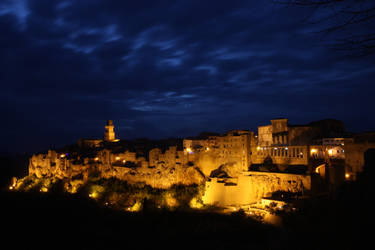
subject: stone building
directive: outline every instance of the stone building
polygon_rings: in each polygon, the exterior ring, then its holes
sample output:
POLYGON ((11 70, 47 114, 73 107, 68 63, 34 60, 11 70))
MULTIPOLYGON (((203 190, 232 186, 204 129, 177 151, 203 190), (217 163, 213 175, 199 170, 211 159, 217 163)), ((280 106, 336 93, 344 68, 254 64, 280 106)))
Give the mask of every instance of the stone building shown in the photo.
MULTIPOLYGON (((250 154, 251 146, 256 144, 253 132, 245 130, 232 130, 223 135, 211 136, 205 139, 184 139, 183 143, 185 155, 189 156, 189 160, 198 161, 203 158, 215 158, 215 162, 216 168, 222 165, 230 165, 239 171, 247 171, 250 164, 250 154)), ((206 160, 204 164, 209 164, 206 160)))
POLYGON ((323 138, 315 140, 313 145, 310 145, 310 151, 311 157, 318 159, 324 159, 326 153, 329 157, 333 159, 345 159, 345 144, 351 143, 352 142, 352 138, 345 138, 339 137, 341 138, 323 138))
POLYGON ((155 167, 158 164, 160 156, 162 152, 161 153, 161 149, 157 148, 155 148, 149 151, 149 166, 155 167))
POLYGON ((243 130, 232 130, 224 135, 217 138, 217 150, 219 151, 219 155, 223 163, 234 163, 239 165, 242 171, 247 171, 250 164, 250 155, 251 145, 255 145, 255 140, 254 133, 249 131, 243 130))
MULTIPOLYGON (((81 148, 97 148, 101 146, 102 146, 103 140, 101 139, 96 139, 82 138, 78 140, 77 145, 81 148)), ((116 139, 115 136, 113 121, 114 120, 107 120, 107 122, 105 126, 104 141, 107 142, 116 142, 120 140, 118 139, 116 139)))
POLYGON ((284 145, 301 146, 308 145, 312 144, 313 139, 317 136, 317 129, 314 127, 306 125, 292 125, 288 124, 288 119, 283 118, 281 119, 272 119, 270 125, 260 126, 258 128, 258 146, 286 146, 284 145))
POLYGON ((273 164, 288 165, 308 165, 310 154, 310 146, 317 133, 316 128, 306 125, 302 126, 298 125, 298 126, 288 124, 288 119, 283 118, 281 119, 272 119, 270 125, 260 126, 258 128, 258 143, 252 146, 251 163, 254 164, 262 164, 267 159, 271 159, 273 164))
POLYGON ((106 125, 105 128, 104 141, 109 141, 109 142, 117 140, 115 138, 115 134, 114 129, 113 120, 108 120, 106 125))

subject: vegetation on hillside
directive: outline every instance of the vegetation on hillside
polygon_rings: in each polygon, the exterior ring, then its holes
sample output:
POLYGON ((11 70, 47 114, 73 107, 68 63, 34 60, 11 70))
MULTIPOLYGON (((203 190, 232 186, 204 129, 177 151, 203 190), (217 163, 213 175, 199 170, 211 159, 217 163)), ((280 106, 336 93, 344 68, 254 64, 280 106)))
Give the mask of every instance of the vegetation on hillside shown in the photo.
POLYGON ((162 189, 154 188, 143 183, 135 183, 133 184, 114 178, 107 179, 90 177, 86 182, 79 178, 65 179, 63 180, 55 178, 38 178, 34 175, 30 175, 13 183, 9 187, 10 190, 32 192, 71 193, 73 195, 88 197, 93 199, 106 206, 118 209, 132 211, 138 211, 142 209, 150 210, 157 209, 179 209, 198 208, 203 206, 201 198, 203 191, 203 186, 195 185, 186 186, 182 185, 174 185, 168 189, 162 189))

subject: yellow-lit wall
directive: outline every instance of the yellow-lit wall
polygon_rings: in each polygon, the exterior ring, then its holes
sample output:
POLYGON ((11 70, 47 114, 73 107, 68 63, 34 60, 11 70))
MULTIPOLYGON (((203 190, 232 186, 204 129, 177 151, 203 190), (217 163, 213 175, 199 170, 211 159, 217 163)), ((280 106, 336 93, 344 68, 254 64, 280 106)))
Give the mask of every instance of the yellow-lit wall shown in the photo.
POLYGON ((268 146, 272 145, 273 141, 272 134, 272 126, 270 125, 266 125, 268 126, 259 126, 258 129, 258 145, 263 146, 268 146))
POLYGON ((235 179, 230 179, 222 180, 217 178, 213 178, 209 181, 206 182, 205 191, 203 198, 203 202, 206 204, 222 206, 229 206, 233 205, 236 206, 254 203, 258 202, 264 197, 268 196, 272 193, 277 191, 298 192, 302 192, 311 190, 311 177, 308 175, 286 174, 280 173, 274 173, 254 172, 250 171, 235 179))

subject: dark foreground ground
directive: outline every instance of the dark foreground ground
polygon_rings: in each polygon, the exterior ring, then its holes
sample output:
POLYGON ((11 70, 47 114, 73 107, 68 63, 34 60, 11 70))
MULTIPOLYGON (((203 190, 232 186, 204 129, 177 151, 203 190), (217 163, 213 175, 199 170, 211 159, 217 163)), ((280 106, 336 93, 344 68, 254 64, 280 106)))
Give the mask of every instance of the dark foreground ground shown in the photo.
MULTIPOLYGON (((364 249, 372 238, 372 204, 347 203, 339 197, 334 202, 328 199, 320 199, 311 201, 305 209, 297 214, 284 216, 284 227, 276 228, 245 217, 240 214, 225 215, 207 212, 181 211, 147 211, 136 213, 130 213, 112 210, 98 205, 94 201, 78 197, 61 195, 22 193, 4 191, 0 192, 1 209, 1 244, 12 249, 144 249, 270 249, 364 249)), ((358 202, 366 197, 353 197, 353 202, 358 202)))
POLYGON ((204 247, 208 249, 230 249, 235 246, 260 249, 278 248, 284 241, 280 230, 237 215, 228 216, 212 213, 177 211, 127 213, 100 207, 95 203, 83 198, 50 195, 1 192, 2 211, 1 215, 2 227, 5 231, 2 236, 2 244, 7 243, 13 249, 38 249, 42 248, 85 249, 137 249, 163 247, 160 249, 176 249, 187 248, 194 249, 204 247))

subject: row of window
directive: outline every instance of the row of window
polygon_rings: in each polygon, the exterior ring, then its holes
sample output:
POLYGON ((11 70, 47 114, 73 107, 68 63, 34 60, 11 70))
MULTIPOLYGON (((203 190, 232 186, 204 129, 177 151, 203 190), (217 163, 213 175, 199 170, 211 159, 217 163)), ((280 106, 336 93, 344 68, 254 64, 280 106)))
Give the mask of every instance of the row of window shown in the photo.
POLYGON ((303 150, 302 148, 294 148, 294 147, 289 149, 288 147, 280 147, 276 148, 262 148, 258 149, 258 155, 269 155, 275 157, 287 157, 298 158, 302 158, 304 157, 303 150))
POLYGON ((274 136, 273 139, 273 143, 278 144, 288 144, 288 137, 285 135, 281 135, 277 136, 274 136))
MULTIPOLYGON (((225 148, 236 147, 241 146, 241 144, 237 143, 238 144, 224 144, 223 147, 225 148)), ((242 146, 244 149, 245 145, 244 142, 242 145, 242 146)))

